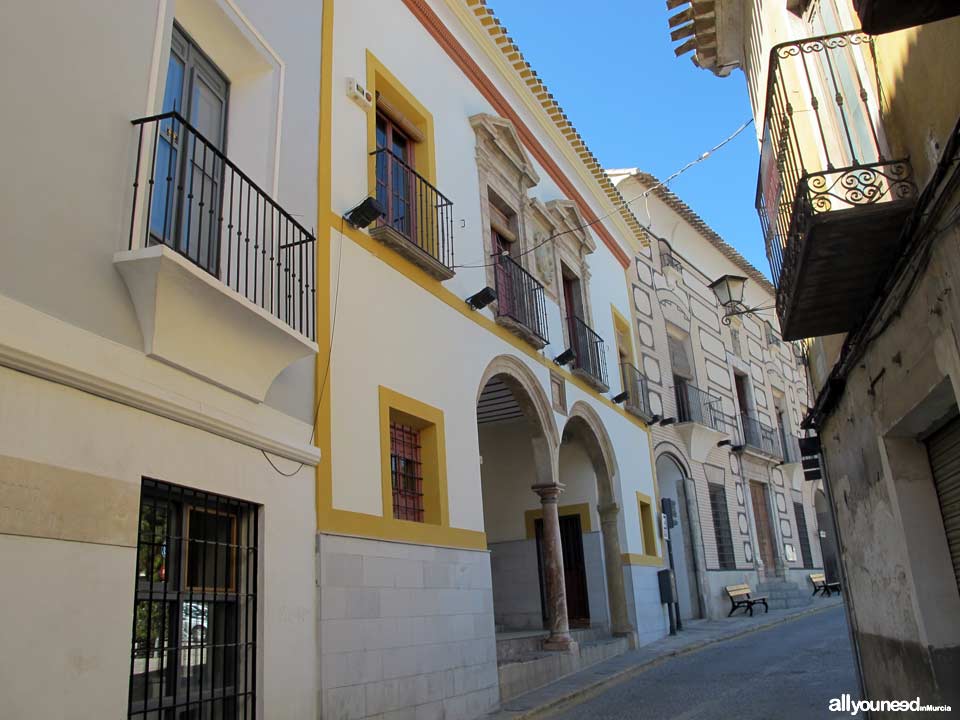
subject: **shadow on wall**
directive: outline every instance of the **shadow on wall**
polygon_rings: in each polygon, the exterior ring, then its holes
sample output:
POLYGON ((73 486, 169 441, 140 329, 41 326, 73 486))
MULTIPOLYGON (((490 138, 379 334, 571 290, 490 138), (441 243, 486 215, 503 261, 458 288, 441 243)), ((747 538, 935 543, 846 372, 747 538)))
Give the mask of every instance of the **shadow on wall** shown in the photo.
POLYGON ((883 94, 884 124, 893 157, 909 155, 918 187, 922 189, 932 174, 937 159, 960 114, 960 95, 956 83, 956 63, 948 58, 956 58, 956 49, 960 44, 960 18, 954 18, 876 37, 879 71, 883 94))

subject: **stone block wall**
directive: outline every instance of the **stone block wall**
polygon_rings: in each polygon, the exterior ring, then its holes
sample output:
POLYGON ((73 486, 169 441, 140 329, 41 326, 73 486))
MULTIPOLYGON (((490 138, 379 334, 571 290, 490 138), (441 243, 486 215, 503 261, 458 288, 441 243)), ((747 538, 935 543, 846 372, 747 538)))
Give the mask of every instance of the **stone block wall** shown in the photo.
POLYGON ((371 717, 422 719, 469 720, 496 708, 499 696, 489 553, 319 534, 317 540, 320 675, 319 700, 324 720, 352 720, 371 717))

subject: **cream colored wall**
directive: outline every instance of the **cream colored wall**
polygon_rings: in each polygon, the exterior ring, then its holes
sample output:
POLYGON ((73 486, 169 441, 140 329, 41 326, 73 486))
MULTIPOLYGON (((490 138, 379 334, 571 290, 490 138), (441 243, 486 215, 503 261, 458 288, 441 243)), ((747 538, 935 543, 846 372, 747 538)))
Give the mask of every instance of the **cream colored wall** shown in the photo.
POLYGON ((120 717, 126 710, 140 478, 149 477, 262 504, 259 658, 261 702, 268 715, 302 717, 314 715, 316 667, 314 629, 313 515, 314 481, 309 465, 292 478, 279 478, 255 449, 73 389, 3 368, 0 372, 0 456, 16 458, 3 466, 30 468, 31 473, 0 477, 5 509, 0 515, 0 569, 5 579, 5 609, 0 625, 5 650, 0 655, 0 690, 9 718, 67 717, 84 718, 120 717), (89 494, 76 496, 76 473, 86 473, 89 494))
MULTIPOLYGON (((776 314, 771 310, 739 319, 743 358, 734 354, 729 328, 721 324, 719 304, 707 284, 723 274, 744 274, 743 270, 720 252, 656 196, 650 195, 645 202, 636 203, 639 218, 671 243, 683 266, 679 277, 662 273, 658 245, 636 256, 632 316, 638 328, 640 365, 650 381, 652 411, 667 417, 677 417, 671 366, 666 340, 668 323, 689 334, 697 387, 719 397, 725 414, 739 415, 732 372, 736 369, 749 377, 754 399, 752 410, 761 421, 775 427, 774 391, 783 396, 788 417, 787 432, 798 436, 807 396, 805 372, 796 362, 791 344, 768 345, 762 320, 769 320, 777 327, 776 314)), ((744 463, 727 448, 712 448, 703 462, 692 461, 685 444, 672 425, 653 428, 656 454, 666 453, 681 456, 695 484, 694 503, 701 527, 694 529, 694 543, 701 545, 706 568, 717 568, 717 556, 708 481, 725 486, 737 568, 752 568, 756 553, 748 478, 769 484, 772 501, 781 495, 784 511, 775 510, 770 520, 776 529, 784 518, 790 525, 788 542, 794 544, 801 565, 789 480, 777 466, 744 463)), ((746 285, 745 304, 750 307, 770 307, 774 301, 771 294, 751 279, 746 285)), ((638 197, 645 187, 627 174, 613 175, 625 197, 638 197)), ((812 498, 805 498, 808 527, 815 516, 812 498)))
MULTIPOLYGON (((320 3, 293 0, 267 4, 253 0, 160 0, 121 4, 97 1, 53 7, 29 2, 13 9, 0 31, 6 67, 18 70, 0 75, 0 93, 16 100, 3 104, 2 121, 5 132, 0 148, 15 172, 0 179, 0 212, 6 218, 0 248, 0 292, 111 341, 142 350, 140 330, 128 292, 112 263, 113 253, 127 248, 137 136, 129 121, 157 111, 164 88, 172 20, 176 17, 225 71, 232 81, 227 153, 247 173, 308 227, 315 225, 319 55, 320 3), (54 37, 55 44, 37 40, 54 37)), ((267 402, 305 420, 312 416, 313 360, 308 358, 279 376, 267 402)))
MULTIPOLYGON (((333 507, 375 515, 382 513, 380 459, 370 448, 379 448, 377 389, 380 384, 443 410, 446 430, 448 489, 451 527, 484 530, 475 404, 483 370, 497 354, 515 355, 531 369, 549 398, 549 369, 443 303, 390 265, 391 253, 386 250, 383 261, 334 231, 331 240, 331 285, 340 284, 330 304, 337 305, 332 367, 333 507)), ((366 52, 370 50, 432 114, 436 133, 437 187, 454 202, 455 263, 476 265, 485 262, 480 221, 480 188, 474 153, 476 138, 467 118, 493 108, 403 5, 360 0, 337 8, 333 64, 333 211, 344 212, 368 194, 366 115, 341 89, 347 77, 366 78, 366 52)), ((653 496, 653 482, 645 432, 635 424, 567 382, 568 407, 581 398, 598 411, 614 445, 621 474, 653 496)), ((626 312, 628 303, 623 270, 597 236, 597 251, 588 257, 593 324, 607 342, 608 371, 615 375, 611 303, 626 312)), ((585 197, 592 192, 510 86, 477 47, 456 16, 441 1, 430 4, 514 106, 585 197)), ((457 274, 443 286, 463 298, 487 285, 485 268, 457 268, 457 274)), ((564 350, 558 305, 548 302, 551 343, 541 354, 549 359, 564 350)), ((564 197, 540 164, 533 163, 542 181, 529 195, 547 201, 564 197)), ((625 546, 637 544, 630 529, 623 528, 625 546)), ((596 214, 603 214, 603 208, 593 199, 596 214)), ((480 314, 492 319, 491 310, 481 310, 480 314)), ((564 417, 557 415, 557 427, 562 427, 564 417)))

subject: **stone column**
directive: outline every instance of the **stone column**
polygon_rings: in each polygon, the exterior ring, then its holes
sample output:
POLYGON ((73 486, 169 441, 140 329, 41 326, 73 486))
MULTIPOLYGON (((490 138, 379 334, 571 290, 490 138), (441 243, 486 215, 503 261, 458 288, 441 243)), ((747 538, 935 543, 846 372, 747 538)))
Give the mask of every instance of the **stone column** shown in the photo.
POLYGON ((615 502, 597 506, 600 518, 608 591, 611 627, 611 631, 614 636, 630 636, 634 630, 629 622, 617 524, 620 507, 615 502))
POLYGON ((574 650, 576 646, 570 635, 565 591, 564 574, 558 507, 558 498, 564 487, 560 484, 539 484, 531 487, 542 500, 543 530, 542 543, 544 582, 546 596, 545 603, 547 608, 549 636, 544 642, 544 650, 574 650))

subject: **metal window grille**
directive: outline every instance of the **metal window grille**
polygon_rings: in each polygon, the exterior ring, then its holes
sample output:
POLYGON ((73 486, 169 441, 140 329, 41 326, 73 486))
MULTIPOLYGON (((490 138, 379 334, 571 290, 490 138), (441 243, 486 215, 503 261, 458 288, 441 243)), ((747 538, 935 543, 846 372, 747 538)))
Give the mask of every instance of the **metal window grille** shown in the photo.
POLYGON ((396 519, 424 522, 423 468, 421 458, 420 433, 411 427, 391 422, 391 469, 393 500, 393 512, 396 519))
POLYGON ((708 483, 717 552, 718 564, 720 569, 735 569, 736 565, 725 488, 721 485, 713 483, 708 483))
POLYGON ((128 718, 166 720, 256 718, 256 667, 258 547, 258 506, 235 499, 144 478, 142 488, 139 517, 128 707, 128 718))

